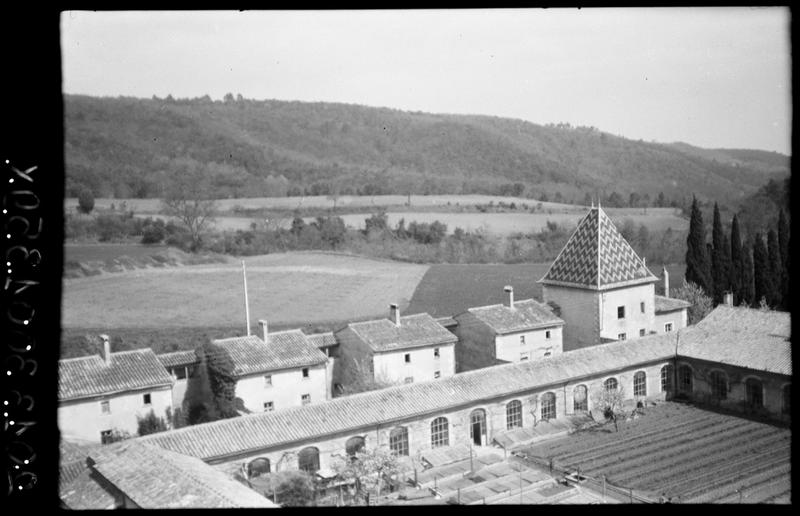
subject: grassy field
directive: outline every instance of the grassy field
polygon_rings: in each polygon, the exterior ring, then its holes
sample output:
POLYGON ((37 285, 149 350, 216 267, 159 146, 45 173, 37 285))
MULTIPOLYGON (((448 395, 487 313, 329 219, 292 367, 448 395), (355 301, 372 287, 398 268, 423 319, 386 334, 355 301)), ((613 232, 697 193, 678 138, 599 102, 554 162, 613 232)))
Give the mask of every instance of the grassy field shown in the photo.
MULTIPOLYGON (((237 259, 228 263, 197 265, 174 268, 134 270, 112 274, 65 280, 61 323, 64 328, 175 327, 245 326, 241 264, 237 259)), ((388 262, 348 256, 318 253, 291 253, 246 258, 251 321, 264 318, 276 324, 304 324, 329 321, 350 320, 372 316, 381 316, 388 312, 388 304, 394 302, 406 307, 416 286, 427 270, 426 266, 388 262)))
MULTIPOLYGON (((505 301, 506 295, 503 289, 506 284, 514 287, 515 299, 519 300, 531 298, 542 299, 541 284, 535 283, 545 275, 550 265, 551 264, 432 264, 415 291, 407 310, 410 313, 427 312, 437 317, 455 315, 471 307, 501 303, 505 301)), ((670 283, 672 288, 680 286, 686 267, 682 265, 670 265, 666 268, 670 274, 670 283)), ((650 264, 649 269, 660 278, 662 269, 660 265, 650 264)), ((663 286, 660 281, 656 285, 656 294, 663 294, 663 286)))
POLYGON ((64 261, 84 262, 100 260, 101 261, 117 259, 123 256, 127 256, 131 258, 139 258, 167 252, 170 247, 163 245, 119 244, 64 244, 64 261))

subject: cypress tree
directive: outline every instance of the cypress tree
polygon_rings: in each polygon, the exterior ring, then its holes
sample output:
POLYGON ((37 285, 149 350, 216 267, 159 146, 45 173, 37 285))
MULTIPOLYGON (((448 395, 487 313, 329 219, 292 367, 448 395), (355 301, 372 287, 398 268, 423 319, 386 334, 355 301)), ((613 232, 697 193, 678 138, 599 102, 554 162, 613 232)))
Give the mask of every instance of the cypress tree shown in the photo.
POLYGON ((762 237, 760 233, 756 233, 753 244, 753 266, 754 288, 754 297, 751 306, 758 308, 763 298, 769 305, 772 295, 771 274, 768 254, 762 237))
POLYGON ((713 298, 715 305, 721 303, 724 295, 730 289, 729 282, 730 256, 729 247, 726 243, 725 236, 721 221, 719 209, 717 203, 714 204, 712 235, 712 253, 711 257, 713 285, 714 289, 713 294, 713 298))
POLYGON ((739 303, 751 306, 754 304, 755 295, 754 288, 754 275, 753 252, 753 248, 752 244, 745 244, 742 249, 741 262, 741 281, 740 292, 741 297, 739 303))
POLYGON ((729 284, 734 296, 734 304, 740 304, 743 296, 742 288, 743 282, 742 274, 743 272, 743 251, 737 215, 734 215, 731 225, 730 244, 730 257, 729 284))
POLYGON ((783 265, 781 259, 777 233, 773 228, 768 231, 767 246, 769 266, 771 294, 771 298, 768 297, 768 301, 771 307, 776 308, 780 308, 783 306, 782 301, 782 293, 783 265))
POLYGON ((778 240, 783 270, 783 275, 781 279, 782 293, 782 308, 788 311, 789 307, 790 293, 789 287, 790 279, 789 243, 790 237, 789 232, 789 228, 785 213, 782 208, 779 213, 778 230, 778 240))
POLYGON ((686 265, 686 269, 685 278, 687 283, 690 282, 697 284, 708 294, 712 293, 711 282, 709 275, 709 263, 706 246, 705 237, 705 229, 703 223, 702 215, 696 197, 692 201, 689 233, 687 238, 686 265))

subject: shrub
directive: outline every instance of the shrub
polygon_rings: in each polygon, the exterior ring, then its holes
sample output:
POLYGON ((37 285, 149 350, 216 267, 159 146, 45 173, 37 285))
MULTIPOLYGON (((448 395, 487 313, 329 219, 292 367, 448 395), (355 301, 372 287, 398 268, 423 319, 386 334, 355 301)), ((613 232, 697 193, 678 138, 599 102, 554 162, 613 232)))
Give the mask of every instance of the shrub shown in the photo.
POLYGON ((169 426, 166 420, 163 418, 156 416, 153 410, 152 410, 143 417, 137 416, 138 428, 138 435, 142 436, 154 433, 161 432, 168 430, 169 426))
POLYGON ((301 507, 314 505, 315 488, 313 478, 307 473, 303 471, 285 471, 272 474, 271 482, 275 482, 274 493, 265 493, 268 495, 274 495, 275 498, 274 502, 282 506, 293 507, 301 507))
POLYGON ((84 186, 79 189, 80 190, 78 194, 78 210, 82 213, 86 214, 90 213, 93 209, 95 204, 95 200, 91 190, 84 186))
POLYGON ((144 228, 142 237, 141 242, 143 244, 156 244, 162 242, 166 236, 166 230, 163 223, 160 219, 156 219, 160 222, 162 222, 161 225, 155 224, 148 225, 144 228))

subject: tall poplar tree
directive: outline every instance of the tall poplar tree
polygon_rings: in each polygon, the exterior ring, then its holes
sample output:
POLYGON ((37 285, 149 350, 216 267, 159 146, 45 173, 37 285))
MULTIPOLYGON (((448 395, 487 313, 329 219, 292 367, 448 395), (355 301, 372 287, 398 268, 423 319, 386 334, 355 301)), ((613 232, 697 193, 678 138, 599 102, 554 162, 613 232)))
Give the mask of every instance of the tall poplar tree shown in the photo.
POLYGON ((768 253, 764 242, 760 233, 756 233, 753 243, 753 265, 754 287, 754 298, 750 306, 758 307, 763 298, 769 304, 772 297, 771 275, 768 253))
POLYGON ((730 288, 729 276, 730 262, 730 254, 722 225, 718 204, 714 204, 712 235, 712 254, 711 258, 712 268, 713 290, 713 298, 715 305, 721 303, 724 295, 730 288))
POLYGON ((685 276, 686 282, 694 283, 700 287, 709 295, 712 293, 712 281, 709 275, 709 263, 706 246, 705 237, 705 229, 703 223, 702 214, 695 196, 692 202, 689 233, 687 238, 686 265, 686 271, 685 276))
POLYGON ((790 265, 789 252, 790 248, 789 243, 790 239, 789 230, 789 226, 786 217, 785 212, 782 208, 779 213, 778 230, 778 240, 781 257, 781 261, 783 268, 783 275, 781 279, 782 293, 782 308, 786 310, 790 309, 790 291, 789 287, 790 281, 790 265))
POLYGON ((769 306, 777 309, 783 307, 782 292, 783 266, 780 252, 777 232, 773 229, 769 229, 767 239, 767 248, 769 264, 771 295, 768 299, 769 306))
POLYGON ((734 304, 740 304, 743 297, 743 280, 742 276, 743 272, 743 253, 741 237, 739 228, 738 217, 734 215, 731 223, 730 244, 730 259, 729 280, 730 287, 734 295, 734 304))
POLYGON ((754 280, 753 248, 752 244, 745 244, 742 249, 741 270, 741 280, 740 293, 741 297, 739 303, 751 306, 759 306, 755 303, 754 280))

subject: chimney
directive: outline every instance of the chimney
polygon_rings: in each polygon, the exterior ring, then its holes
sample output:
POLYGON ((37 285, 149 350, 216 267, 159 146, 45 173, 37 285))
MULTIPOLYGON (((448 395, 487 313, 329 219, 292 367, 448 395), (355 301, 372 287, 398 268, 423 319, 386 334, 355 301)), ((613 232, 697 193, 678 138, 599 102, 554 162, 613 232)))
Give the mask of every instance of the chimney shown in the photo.
POLYGON ((109 336, 105 334, 98 335, 103 342, 103 346, 104 356, 103 356, 106 366, 111 365, 111 356, 110 341, 109 336))
POLYGON ((261 328, 262 332, 262 338, 265 343, 269 342, 268 341, 268 323, 266 319, 260 319, 259 318, 258 323, 261 328))
POLYGON ((726 292, 724 295, 724 304, 727 306, 733 306, 733 296, 732 292, 726 292))
POLYGON ((504 286, 504 291, 508 293, 508 306, 509 308, 514 309, 514 300, 513 287, 511 286, 504 286))
POLYGON ((669 274, 665 266, 663 266, 663 275, 664 293, 664 297, 669 297, 670 293, 669 292, 669 274))
POLYGON ((400 322, 400 315, 398 307, 398 305, 393 303, 389 305, 390 307, 390 319, 395 325, 399 327, 401 323, 400 322))

